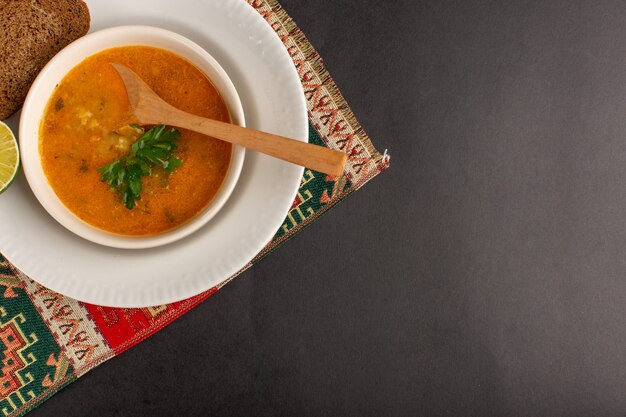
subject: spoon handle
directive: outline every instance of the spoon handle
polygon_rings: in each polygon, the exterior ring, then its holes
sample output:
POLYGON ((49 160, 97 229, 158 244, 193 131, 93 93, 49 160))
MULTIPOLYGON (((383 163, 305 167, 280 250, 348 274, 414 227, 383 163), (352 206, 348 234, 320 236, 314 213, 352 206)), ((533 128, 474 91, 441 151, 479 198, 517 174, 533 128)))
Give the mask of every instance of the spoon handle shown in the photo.
POLYGON ((178 109, 171 109, 163 123, 191 130, 228 142, 238 145, 305 167, 333 176, 338 176, 342 175, 347 158, 345 153, 320 146, 256 130, 205 118, 190 114, 178 109))

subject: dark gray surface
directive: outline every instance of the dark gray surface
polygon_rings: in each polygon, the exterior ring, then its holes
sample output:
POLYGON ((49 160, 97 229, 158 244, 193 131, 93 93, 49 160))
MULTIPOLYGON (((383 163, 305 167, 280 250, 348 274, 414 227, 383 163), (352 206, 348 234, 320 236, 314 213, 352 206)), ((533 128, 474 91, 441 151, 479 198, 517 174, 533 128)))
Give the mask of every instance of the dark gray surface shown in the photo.
POLYGON ((257 416, 263 415, 442 416, 625 416, 626 410, 626 101, 626 9, 622 1, 386 1, 329 0, 314 2, 283 0, 284 6, 316 46, 356 114, 379 148, 390 148, 392 168, 192 312, 143 343, 78 380, 31 413, 35 416, 131 415, 136 416, 186 415, 257 416))

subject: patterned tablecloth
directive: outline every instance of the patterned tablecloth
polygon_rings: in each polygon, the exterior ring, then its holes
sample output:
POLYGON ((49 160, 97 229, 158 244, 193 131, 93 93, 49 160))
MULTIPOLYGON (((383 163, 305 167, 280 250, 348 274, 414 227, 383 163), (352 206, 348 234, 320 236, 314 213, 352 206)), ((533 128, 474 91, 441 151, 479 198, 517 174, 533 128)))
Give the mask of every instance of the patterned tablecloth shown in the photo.
MULTIPOLYGON (((72 382, 105 361, 119 354, 163 328, 209 297, 231 280, 234 276, 209 291, 180 302, 148 308, 112 308, 82 303, 42 287, 16 269, 0 253, 0 412, 6 416, 23 415, 72 382)), ((348 153, 348 162, 344 176, 338 179, 307 169, 304 174, 298 194, 285 221, 271 242, 240 273, 276 248, 389 166, 389 157, 377 151, 355 118, 324 66, 322 61, 305 36, 275 0, 248 0, 249 4, 259 12, 280 37, 292 58, 301 80, 307 102, 310 127, 309 141, 348 153)))

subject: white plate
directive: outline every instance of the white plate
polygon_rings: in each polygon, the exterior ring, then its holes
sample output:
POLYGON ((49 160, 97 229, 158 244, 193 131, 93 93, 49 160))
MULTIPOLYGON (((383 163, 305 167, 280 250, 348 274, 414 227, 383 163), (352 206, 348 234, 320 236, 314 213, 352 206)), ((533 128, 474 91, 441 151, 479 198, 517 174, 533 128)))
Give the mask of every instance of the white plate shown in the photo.
MULTIPOLYGON (((46 287, 79 300, 95 304, 120 307, 142 307, 164 304, 188 298, 211 288, 243 268, 271 239, 284 220, 297 192, 303 172, 303 168, 248 151, 241 176, 233 193, 224 207, 205 227, 182 241, 158 248, 141 250, 124 250, 109 248, 88 242, 63 228, 44 211, 30 191, 22 175, 0 198, 0 251, 22 271, 46 287)), ((276 34, 257 12, 243 0, 132 0, 87 1, 92 17, 92 31, 127 24, 141 24, 160 27, 180 33, 199 44, 218 60, 233 82, 241 98, 247 125, 254 128, 306 141, 308 137, 308 125, 305 100, 296 70, 287 52, 276 34)), ((9 122, 13 128, 17 127, 17 114, 9 122)))

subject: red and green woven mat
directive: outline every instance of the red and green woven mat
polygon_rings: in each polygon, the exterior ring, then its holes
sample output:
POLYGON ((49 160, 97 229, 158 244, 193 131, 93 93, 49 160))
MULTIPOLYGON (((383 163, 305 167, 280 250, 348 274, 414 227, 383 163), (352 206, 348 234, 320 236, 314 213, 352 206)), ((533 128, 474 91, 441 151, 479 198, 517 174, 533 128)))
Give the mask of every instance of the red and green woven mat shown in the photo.
MULTIPOLYGON (((163 328, 212 295, 233 278, 202 294, 180 302, 149 308, 112 308, 82 303, 42 287, 16 269, 0 253, 0 415, 7 416, 23 415, 67 385, 105 361, 119 354, 163 328)), ((275 0, 247 0, 279 35, 294 62, 302 83, 303 93, 307 100, 311 142, 342 150, 348 154, 347 174, 337 182, 315 171, 305 170, 298 195, 287 217, 271 242, 241 272, 251 266, 375 176, 388 167, 388 158, 377 151, 356 120, 322 63, 318 55, 301 31, 275 0)))

